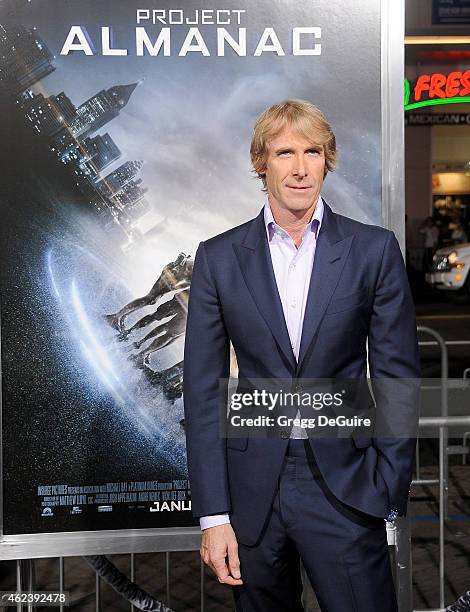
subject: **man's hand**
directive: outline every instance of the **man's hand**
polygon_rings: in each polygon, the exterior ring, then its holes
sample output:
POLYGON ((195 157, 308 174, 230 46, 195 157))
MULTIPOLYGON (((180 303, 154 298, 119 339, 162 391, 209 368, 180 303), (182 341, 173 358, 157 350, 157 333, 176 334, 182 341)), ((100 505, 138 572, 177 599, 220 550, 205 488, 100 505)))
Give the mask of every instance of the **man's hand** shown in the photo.
POLYGON ((238 556, 238 546, 235 534, 230 524, 223 524, 203 530, 200 552, 203 562, 210 567, 220 582, 232 586, 237 586, 243 584, 241 578, 239 557, 238 556))

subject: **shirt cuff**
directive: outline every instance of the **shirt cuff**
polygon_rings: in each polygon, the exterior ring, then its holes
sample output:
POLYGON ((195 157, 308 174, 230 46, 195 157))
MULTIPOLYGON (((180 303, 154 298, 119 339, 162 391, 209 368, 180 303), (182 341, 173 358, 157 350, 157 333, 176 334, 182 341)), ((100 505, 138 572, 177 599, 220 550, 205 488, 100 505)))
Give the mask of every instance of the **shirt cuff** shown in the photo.
POLYGON ((212 515, 208 516, 200 517, 200 527, 202 531, 208 528, 230 523, 229 514, 218 514, 216 515, 212 515))

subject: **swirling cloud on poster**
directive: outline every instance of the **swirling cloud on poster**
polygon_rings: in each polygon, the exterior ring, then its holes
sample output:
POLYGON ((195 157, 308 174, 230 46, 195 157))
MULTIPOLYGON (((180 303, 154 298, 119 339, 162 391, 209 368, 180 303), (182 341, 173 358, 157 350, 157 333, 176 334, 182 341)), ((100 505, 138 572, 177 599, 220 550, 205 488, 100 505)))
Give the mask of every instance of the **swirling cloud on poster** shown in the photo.
MULTIPOLYGON (((322 27, 314 26, 292 27, 287 41, 272 27, 265 27, 261 33, 252 33, 242 26, 247 11, 243 9, 196 9, 188 12, 183 9, 136 9, 135 46, 133 50, 136 56, 174 56, 184 57, 191 53, 198 53, 206 57, 214 55, 220 57, 225 56, 227 50, 240 57, 251 55, 258 57, 267 53, 273 53, 279 56, 290 54, 297 56, 321 55, 322 49, 321 39, 322 35, 322 27), (186 26, 182 41, 178 31, 178 42, 173 35, 174 29, 186 26), (210 26, 215 26, 215 37, 206 35, 210 26), (226 26, 236 26, 229 31, 226 26), (150 29, 149 25, 158 27, 150 29), (203 26, 204 32, 198 27, 203 26)), ((119 46, 119 42, 114 40, 112 27, 108 26, 101 26, 100 48, 97 40, 93 40, 85 26, 81 25, 71 25, 59 55, 67 55, 72 52, 82 52, 88 56, 100 55, 107 56, 127 56, 132 52, 130 48, 119 46)))

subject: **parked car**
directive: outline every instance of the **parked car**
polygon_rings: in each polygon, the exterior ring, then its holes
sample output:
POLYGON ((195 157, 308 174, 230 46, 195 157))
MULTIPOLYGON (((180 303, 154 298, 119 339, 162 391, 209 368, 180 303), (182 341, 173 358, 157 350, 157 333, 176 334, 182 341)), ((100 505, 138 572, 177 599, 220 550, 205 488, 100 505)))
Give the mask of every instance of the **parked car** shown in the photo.
POLYGON ((439 249, 434 256, 431 270, 426 275, 426 282, 436 289, 444 292, 453 301, 459 303, 465 303, 470 301, 470 242, 460 244, 439 249))

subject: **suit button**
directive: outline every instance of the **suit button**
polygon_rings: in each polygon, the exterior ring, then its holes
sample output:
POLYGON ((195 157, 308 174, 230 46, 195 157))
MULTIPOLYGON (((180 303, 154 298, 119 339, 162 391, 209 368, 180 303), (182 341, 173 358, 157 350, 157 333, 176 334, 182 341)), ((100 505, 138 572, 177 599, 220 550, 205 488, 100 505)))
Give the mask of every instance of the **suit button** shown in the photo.
POLYGON ((289 430, 285 429, 281 429, 280 432, 280 437, 283 439, 287 439, 290 437, 290 433, 289 430))

